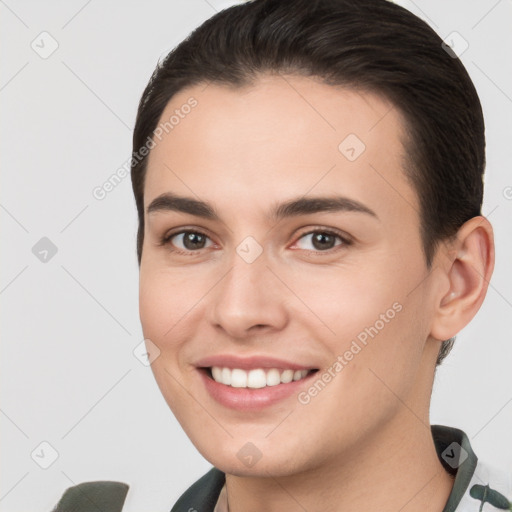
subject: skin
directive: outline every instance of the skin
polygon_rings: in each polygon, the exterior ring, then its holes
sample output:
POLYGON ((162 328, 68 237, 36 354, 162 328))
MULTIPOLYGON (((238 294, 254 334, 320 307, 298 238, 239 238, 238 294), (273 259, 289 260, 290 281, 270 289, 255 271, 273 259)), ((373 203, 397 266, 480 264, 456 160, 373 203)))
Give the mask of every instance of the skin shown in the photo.
POLYGON ((163 396, 192 442, 206 459, 225 473, 230 512, 293 510, 324 511, 442 511, 453 484, 437 458, 430 431, 429 406, 437 354, 442 340, 457 334, 472 318, 484 299, 494 260, 492 228, 486 219, 480 216, 465 222, 454 241, 441 243, 431 268, 427 268, 421 242, 418 196, 402 172, 404 124, 398 110, 380 96, 325 85, 309 77, 263 75, 250 87, 238 88, 202 84, 181 91, 167 104, 162 121, 193 96, 199 104, 150 151, 144 194, 145 208, 162 193, 169 192, 209 203, 221 218, 217 221, 175 211, 155 211, 145 216, 145 235, 140 272, 140 316, 144 334, 161 352, 151 366, 163 396), (213 354, 268 355, 326 370, 365 328, 371 326, 397 302, 402 308, 306 406, 294 396, 256 413, 237 411, 218 404, 207 392, 193 363, 213 354), (333 210, 289 217, 277 221, 268 214, 276 205, 294 198, 341 195, 364 204, 376 214, 333 210), (186 251, 179 235, 163 246, 159 243, 166 234, 186 229, 208 235, 205 248, 186 251), (314 247, 310 233, 314 230, 345 233, 354 242, 325 249, 314 247), (356 134, 367 148, 355 161, 349 161, 337 147, 350 134, 356 134), (236 247, 249 235, 262 247, 263 253, 250 265, 236 253, 236 247), (249 468, 236 455, 247 442, 253 443, 263 456, 249 468))

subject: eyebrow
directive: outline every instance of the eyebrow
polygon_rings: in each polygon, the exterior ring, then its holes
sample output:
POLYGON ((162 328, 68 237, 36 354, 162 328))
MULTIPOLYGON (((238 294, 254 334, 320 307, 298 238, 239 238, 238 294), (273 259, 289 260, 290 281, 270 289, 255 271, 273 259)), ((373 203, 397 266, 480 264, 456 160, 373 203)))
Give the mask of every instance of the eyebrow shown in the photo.
MULTIPOLYGON (((378 219, 377 213, 358 201, 342 196, 335 196, 333 197, 314 197, 308 198, 302 197, 284 202, 274 206, 269 216, 271 220, 278 221, 284 218, 323 212, 354 212, 367 214, 378 219)), ((220 216, 212 206, 206 202, 189 197, 181 196, 168 192, 155 198, 147 207, 147 214, 166 211, 175 211, 185 213, 210 220, 220 221, 220 216)))

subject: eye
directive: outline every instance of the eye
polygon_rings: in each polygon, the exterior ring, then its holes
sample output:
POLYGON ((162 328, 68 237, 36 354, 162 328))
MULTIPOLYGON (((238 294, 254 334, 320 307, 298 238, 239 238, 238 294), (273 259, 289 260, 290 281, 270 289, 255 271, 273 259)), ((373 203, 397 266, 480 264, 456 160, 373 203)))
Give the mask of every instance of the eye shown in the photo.
MULTIPOLYGON (((339 246, 346 246, 351 245, 351 240, 337 233, 323 229, 309 232, 304 234, 295 242, 294 247, 302 250, 318 252, 326 252, 339 246)), ((188 230, 170 234, 163 238, 161 242, 162 245, 171 245, 178 252, 196 252, 210 247, 214 245, 211 239, 204 233, 197 231, 188 230)))
POLYGON ((316 230, 302 235, 295 244, 300 249, 315 251, 327 251, 341 245, 350 245, 351 242, 347 239, 336 233, 324 230, 316 230))
POLYGON ((166 237, 162 242, 165 244, 170 244, 179 250, 186 251, 197 251, 209 247, 213 244, 209 237, 200 232, 194 231, 184 231, 172 234, 166 237))

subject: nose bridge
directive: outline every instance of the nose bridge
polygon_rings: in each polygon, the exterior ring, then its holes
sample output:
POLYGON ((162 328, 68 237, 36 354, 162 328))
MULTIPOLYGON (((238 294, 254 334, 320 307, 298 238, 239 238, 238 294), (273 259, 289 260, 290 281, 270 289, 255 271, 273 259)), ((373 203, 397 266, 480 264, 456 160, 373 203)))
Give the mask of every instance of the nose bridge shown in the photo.
POLYGON ((269 269, 269 261, 262 247, 254 240, 246 240, 241 242, 230 260, 230 269, 224 277, 218 284, 213 305, 212 322, 221 327, 232 336, 241 337, 245 336, 252 327, 256 326, 280 329, 286 324, 287 319, 283 304, 287 303, 279 295, 278 284, 275 277, 269 269))

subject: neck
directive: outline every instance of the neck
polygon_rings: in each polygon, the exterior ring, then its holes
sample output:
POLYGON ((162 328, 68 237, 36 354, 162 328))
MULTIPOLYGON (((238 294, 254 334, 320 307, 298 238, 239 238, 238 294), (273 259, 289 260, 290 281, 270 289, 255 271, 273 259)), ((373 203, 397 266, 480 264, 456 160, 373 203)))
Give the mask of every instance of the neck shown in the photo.
POLYGON ((453 479, 444 469, 437 456, 429 424, 404 407, 400 414, 379 431, 370 444, 351 450, 350 454, 338 454, 329 462, 305 472, 284 477, 255 478, 226 475, 226 485, 230 512, 290 511, 327 512, 359 512, 363 510, 378 510, 382 512, 421 512, 425 511, 442 512, 453 485, 453 479))

